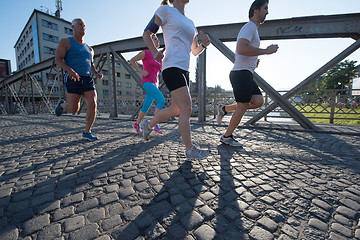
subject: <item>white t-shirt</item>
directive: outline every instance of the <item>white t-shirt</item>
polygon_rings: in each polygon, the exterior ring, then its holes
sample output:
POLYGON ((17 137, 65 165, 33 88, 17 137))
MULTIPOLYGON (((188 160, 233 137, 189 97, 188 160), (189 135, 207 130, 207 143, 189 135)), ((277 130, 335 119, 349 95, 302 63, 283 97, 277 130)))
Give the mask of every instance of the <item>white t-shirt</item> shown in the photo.
MULTIPOLYGON (((239 41, 239 39, 246 39, 250 42, 250 46, 257 48, 261 47, 260 46, 260 39, 259 37, 257 25, 251 21, 250 21, 244 25, 241 29, 237 37, 237 41, 239 41)), ((234 66, 232 70, 234 71, 239 70, 248 70, 252 72, 253 73, 256 67, 258 59, 258 56, 246 56, 239 54, 235 50, 235 61, 234 66)))
POLYGON ((163 70, 172 67, 176 67, 181 69, 187 71, 189 70, 190 58, 191 46, 194 38, 197 34, 197 30, 192 20, 181 14, 176 8, 165 5, 160 7, 159 7, 155 13, 161 20, 163 25, 162 26, 163 33, 166 50, 162 65, 163 70))

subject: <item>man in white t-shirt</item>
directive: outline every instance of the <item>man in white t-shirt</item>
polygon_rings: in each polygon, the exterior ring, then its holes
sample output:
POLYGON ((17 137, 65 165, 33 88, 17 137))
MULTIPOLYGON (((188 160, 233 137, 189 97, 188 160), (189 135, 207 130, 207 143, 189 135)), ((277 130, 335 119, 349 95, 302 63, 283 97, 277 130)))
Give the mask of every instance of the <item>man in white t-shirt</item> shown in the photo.
POLYGON ((240 31, 237 38, 237 43, 235 55, 235 61, 234 66, 230 74, 230 80, 233 88, 236 104, 230 105, 218 105, 217 110, 217 121, 220 125, 224 115, 228 112, 235 111, 232 116, 227 130, 223 136, 221 136, 220 142, 232 146, 243 146, 232 135, 234 131, 238 126, 247 109, 255 109, 261 107, 263 104, 263 99, 259 88, 253 78, 254 71, 258 64, 258 55, 271 54, 276 52, 279 46, 275 45, 271 45, 264 49, 260 49, 260 40, 258 31, 258 27, 265 21, 265 18, 268 13, 268 0, 255 0, 252 4, 249 11, 249 17, 250 21, 243 26, 240 31))

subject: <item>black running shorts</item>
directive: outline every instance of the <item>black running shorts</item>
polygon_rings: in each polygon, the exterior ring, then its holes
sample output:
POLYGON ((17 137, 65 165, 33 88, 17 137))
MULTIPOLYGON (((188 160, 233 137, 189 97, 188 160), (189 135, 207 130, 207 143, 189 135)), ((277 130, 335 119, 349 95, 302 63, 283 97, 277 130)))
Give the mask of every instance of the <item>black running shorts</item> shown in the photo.
POLYGON ((182 87, 186 86, 189 87, 190 80, 189 79, 189 72, 176 67, 173 67, 163 70, 162 75, 165 83, 170 92, 182 87))
POLYGON ((84 92, 89 91, 95 90, 95 83, 94 79, 89 76, 80 76, 80 81, 75 81, 69 78, 68 79, 68 74, 65 74, 64 78, 65 84, 66 92, 76 94, 82 95, 84 92))
POLYGON ((231 71, 230 74, 230 81, 232 85, 233 90, 236 102, 241 103, 246 103, 250 102, 253 95, 262 95, 260 90, 258 86, 254 80, 253 79, 253 75, 250 71, 246 70, 238 70, 236 71, 231 71))

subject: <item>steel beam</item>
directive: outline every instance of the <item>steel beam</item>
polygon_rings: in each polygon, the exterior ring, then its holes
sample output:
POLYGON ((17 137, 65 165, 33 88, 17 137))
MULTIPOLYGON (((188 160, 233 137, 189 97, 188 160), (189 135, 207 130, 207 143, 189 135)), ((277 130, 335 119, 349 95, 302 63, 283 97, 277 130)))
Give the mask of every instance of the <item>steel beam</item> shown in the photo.
MULTIPOLYGON (((269 20, 264 23, 259 30, 260 38, 263 40, 290 39, 313 38, 338 38, 336 37, 360 39, 360 13, 354 14, 346 14, 322 16, 313 16, 274 20, 269 20)), ((110 42, 93 46, 95 57, 105 54, 109 51, 110 46, 113 51, 122 53, 143 50, 147 48, 141 36, 134 38, 110 42)), ((198 29, 211 34, 214 38, 218 39, 222 42, 236 41, 237 34, 241 28, 245 23, 236 23, 232 24, 227 24, 197 27, 198 29)), ((32 74, 46 70, 50 68, 55 58, 51 58, 22 70, 18 72, 6 79, 0 82, 0 88, 19 80, 23 74, 32 74)), ((163 39, 162 34, 158 34, 159 41, 163 44, 163 39)))
POLYGON ((206 50, 204 50, 204 52, 200 54, 199 58, 198 67, 198 116, 198 122, 202 122, 206 121, 206 50))

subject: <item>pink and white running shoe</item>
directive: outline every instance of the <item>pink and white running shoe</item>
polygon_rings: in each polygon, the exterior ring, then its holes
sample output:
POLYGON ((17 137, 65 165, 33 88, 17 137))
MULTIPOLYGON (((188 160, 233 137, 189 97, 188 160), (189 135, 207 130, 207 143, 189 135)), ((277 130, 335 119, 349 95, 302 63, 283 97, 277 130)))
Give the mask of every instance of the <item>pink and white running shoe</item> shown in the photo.
POLYGON ((137 133, 141 134, 142 133, 140 125, 135 122, 133 125, 133 126, 135 129, 137 133))
POLYGON ((160 128, 158 124, 157 123, 154 127, 154 131, 160 134, 164 133, 163 132, 160 128))

